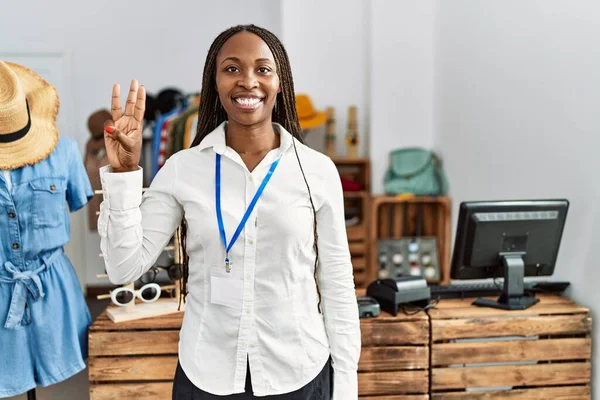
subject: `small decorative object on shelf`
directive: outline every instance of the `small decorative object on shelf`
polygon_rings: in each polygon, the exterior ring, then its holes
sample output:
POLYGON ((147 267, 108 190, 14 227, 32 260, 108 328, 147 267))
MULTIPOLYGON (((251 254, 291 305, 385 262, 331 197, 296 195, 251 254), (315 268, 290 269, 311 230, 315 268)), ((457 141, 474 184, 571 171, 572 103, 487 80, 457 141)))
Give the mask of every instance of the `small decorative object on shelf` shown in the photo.
MULTIPOLYGON (((116 323, 135 320, 143 318, 155 317, 168 314, 183 312, 185 308, 185 302, 180 305, 179 301, 180 285, 179 281, 175 281, 175 283, 170 285, 160 285, 154 282, 145 284, 139 289, 135 290, 135 282, 130 282, 116 288, 107 294, 97 296, 98 299, 111 299, 113 306, 107 308, 106 313, 111 320, 116 323), (168 290, 172 293, 170 297, 161 297, 161 293, 166 293, 168 290), (139 298, 139 302, 135 301, 139 298)), ((107 278, 106 274, 96 276, 99 278, 107 278)))
POLYGON ((357 158, 357 152, 359 141, 358 135, 357 118, 357 107, 353 105, 348 108, 348 128, 346 136, 346 142, 348 154, 347 153, 348 157, 353 158, 357 158))
POLYGON ((336 153, 336 140, 335 115, 335 111, 333 107, 328 107, 326 110, 327 118, 326 122, 325 145, 325 151, 327 156, 331 157, 335 157, 336 153))

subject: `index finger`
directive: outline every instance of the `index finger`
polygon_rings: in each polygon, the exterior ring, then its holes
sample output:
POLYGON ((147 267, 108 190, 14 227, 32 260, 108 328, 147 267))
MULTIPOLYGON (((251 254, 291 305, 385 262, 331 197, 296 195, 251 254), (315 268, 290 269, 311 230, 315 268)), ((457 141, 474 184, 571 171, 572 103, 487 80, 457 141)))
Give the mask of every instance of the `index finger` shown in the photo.
POLYGON ((144 117, 145 112, 145 108, 146 94, 144 86, 140 86, 138 90, 136 103, 135 104, 134 116, 135 120, 141 123, 144 117))
POLYGON ((121 118, 122 114, 122 111, 120 103, 120 85, 118 84, 114 84, 113 86, 111 102, 111 110, 112 120, 115 121, 121 118))

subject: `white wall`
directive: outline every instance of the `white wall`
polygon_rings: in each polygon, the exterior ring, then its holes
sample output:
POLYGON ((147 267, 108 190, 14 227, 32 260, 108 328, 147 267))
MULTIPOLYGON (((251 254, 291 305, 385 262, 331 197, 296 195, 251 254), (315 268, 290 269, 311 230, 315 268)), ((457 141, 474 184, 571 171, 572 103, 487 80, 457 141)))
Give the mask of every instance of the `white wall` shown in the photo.
MULTIPOLYGON (((145 85, 149 93, 156 93, 166 86, 173 86, 192 92, 200 89, 205 58, 211 42, 223 30, 240 23, 253 23, 271 30, 277 35, 281 34, 280 2, 270 0, 261 0, 250 2, 239 0, 225 2, 207 1, 190 1, 178 3, 156 2, 150 6, 148 2, 139 0, 124 1, 110 0, 104 1, 101 6, 73 0, 58 0, 50 2, 33 0, 26 2, 13 2, 2 10, 2 22, 0 26, 0 54, 10 52, 56 53, 65 55, 69 72, 68 81, 69 93, 58 93, 63 98, 71 98, 73 107, 67 111, 75 132, 63 132, 64 135, 78 138, 82 154, 89 135, 86 122, 91 112, 102 107, 110 107, 110 96, 113 82, 127 87, 131 79, 135 78, 145 85)), ((103 271, 103 264, 99 256, 99 236, 87 231, 72 233, 85 236, 84 244, 87 263, 82 280, 90 284, 106 284, 94 277, 103 271)))
MULTIPOLYGON (((316 108, 323 111, 329 106, 334 107, 336 122, 336 147, 338 156, 347 154, 344 138, 347 131, 348 109, 349 105, 356 105, 358 113, 359 145, 359 154, 365 156, 368 148, 369 94, 368 88, 369 78, 368 72, 369 64, 368 50, 369 34, 368 16, 370 3, 362 0, 333 0, 329 1, 311 0, 281 0, 281 15, 282 39, 290 60, 294 80, 295 92, 309 94, 316 108)), ((311 145, 317 140, 323 141, 324 128, 309 132, 307 140, 311 145), (316 136, 315 141, 311 141, 310 136, 316 136)))
POLYGON ((433 73, 434 53, 433 49, 434 15, 433 0, 378 0, 371 2, 370 69, 370 125, 369 129, 370 139, 369 155, 372 163, 373 191, 377 194, 383 193, 383 176, 389 165, 389 152, 399 147, 414 146, 432 147, 433 143, 433 73))
POLYGON ((282 0, 282 37, 292 65, 296 92, 308 93, 318 109, 324 110, 328 105, 336 108, 337 152, 341 155, 347 154, 344 141, 347 125, 347 109, 349 105, 357 104, 361 141, 359 148, 360 155, 371 157, 374 193, 383 193, 382 177, 388 165, 388 152, 398 147, 415 145, 429 147, 433 141, 433 0, 383 0, 373 1, 353 0, 307 1, 282 0))
MULTIPOLYGON (((598 191, 600 128, 599 108, 600 100, 600 3, 593 0, 566 2, 558 0, 480 2, 464 0, 455 0, 451 2, 438 1, 435 40, 435 145, 444 158, 451 184, 455 221, 459 202, 464 200, 559 197, 569 198, 571 205, 554 278, 572 281, 571 297, 592 309, 597 317, 599 300, 597 287, 598 265, 595 252, 600 239, 598 227, 600 209, 598 191)), ((596 383, 600 376, 598 368, 593 368, 596 383)), ((594 340, 600 340, 600 331, 595 329, 594 340)))
POLYGON ((600 101, 600 51, 594 39, 600 35, 600 4, 592 1, 572 3, 557 1, 511 1, 479 3, 458 0, 451 4, 440 2, 436 38, 436 147, 442 152, 452 184, 452 195, 456 207, 461 200, 489 198, 566 197, 572 202, 559 261, 564 267, 558 270, 559 277, 575 280, 583 278, 581 266, 588 250, 593 215, 598 206, 593 191, 596 174, 600 166, 597 150, 600 145, 598 107, 600 101))

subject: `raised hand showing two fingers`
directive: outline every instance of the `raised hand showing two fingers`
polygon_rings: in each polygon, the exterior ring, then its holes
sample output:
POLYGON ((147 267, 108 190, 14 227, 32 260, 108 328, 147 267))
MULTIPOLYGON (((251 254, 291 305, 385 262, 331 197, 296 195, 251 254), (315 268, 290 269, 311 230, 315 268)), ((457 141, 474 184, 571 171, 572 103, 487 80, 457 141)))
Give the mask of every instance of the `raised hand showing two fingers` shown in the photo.
POLYGON ((111 103, 111 107, 112 121, 105 122, 105 140, 107 155, 111 166, 114 172, 123 172, 137 170, 141 154, 143 120, 145 111, 146 92, 144 86, 138 87, 138 80, 132 80, 125 105, 125 112, 122 111, 120 100, 120 85, 116 83, 113 87, 111 103))

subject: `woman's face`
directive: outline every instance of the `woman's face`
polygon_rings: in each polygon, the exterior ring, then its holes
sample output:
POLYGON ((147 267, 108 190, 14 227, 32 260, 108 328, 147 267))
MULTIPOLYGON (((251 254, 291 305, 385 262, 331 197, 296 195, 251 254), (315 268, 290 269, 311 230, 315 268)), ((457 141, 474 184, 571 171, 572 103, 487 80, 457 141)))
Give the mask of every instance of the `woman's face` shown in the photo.
POLYGON ((258 36, 246 31, 235 34, 224 43, 217 56, 216 63, 216 85, 220 100, 228 116, 229 122, 234 121, 245 126, 255 125, 266 121, 270 123, 272 112, 280 87, 274 57, 267 44, 258 36))

